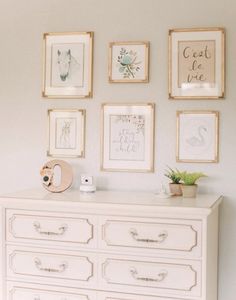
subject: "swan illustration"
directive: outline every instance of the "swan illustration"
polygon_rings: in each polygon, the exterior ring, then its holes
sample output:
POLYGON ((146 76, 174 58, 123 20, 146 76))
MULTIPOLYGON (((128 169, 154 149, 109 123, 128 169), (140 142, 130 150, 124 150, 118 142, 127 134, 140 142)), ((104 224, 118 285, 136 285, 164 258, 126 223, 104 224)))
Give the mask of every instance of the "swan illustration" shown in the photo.
POLYGON ((201 126, 198 127, 198 134, 195 136, 189 137, 191 138, 186 139, 186 142, 190 145, 194 147, 197 147, 205 145, 205 139, 203 135, 205 131, 206 132, 207 132, 207 128, 201 125, 201 126))

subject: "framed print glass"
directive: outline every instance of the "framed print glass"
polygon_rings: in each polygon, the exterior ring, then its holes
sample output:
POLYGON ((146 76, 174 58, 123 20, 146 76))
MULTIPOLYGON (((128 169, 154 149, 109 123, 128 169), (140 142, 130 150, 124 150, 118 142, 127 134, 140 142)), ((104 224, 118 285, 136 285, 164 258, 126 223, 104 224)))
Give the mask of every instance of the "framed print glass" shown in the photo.
POLYGON ((148 79, 149 65, 149 42, 113 42, 109 44, 109 82, 119 82, 123 83, 128 82, 126 83, 148 82, 149 78, 148 79))
POLYGON ((85 120, 85 110, 80 110, 72 109, 70 110, 48 110, 49 126, 49 137, 48 156, 59 157, 84 157, 84 146, 85 144, 84 140, 85 120))
POLYGON ((218 162, 218 151, 219 129, 219 112, 215 111, 177 111, 177 161, 180 162, 218 162))
POLYGON ((174 29, 169 31, 169 99, 215 99, 224 98, 225 70, 225 32, 223 28, 205 28, 201 29, 174 29))
POLYGON ((154 126, 154 104, 147 103, 149 104, 103 104, 102 123, 103 132, 102 139, 102 158, 101 169, 109 171, 119 171, 142 172, 153 172, 153 168, 154 126))
POLYGON ((92 74, 93 42, 93 32, 75 32, 71 33, 44 33, 44 61, 43 96, 50 98, 79 98, 92 97, 92 74))

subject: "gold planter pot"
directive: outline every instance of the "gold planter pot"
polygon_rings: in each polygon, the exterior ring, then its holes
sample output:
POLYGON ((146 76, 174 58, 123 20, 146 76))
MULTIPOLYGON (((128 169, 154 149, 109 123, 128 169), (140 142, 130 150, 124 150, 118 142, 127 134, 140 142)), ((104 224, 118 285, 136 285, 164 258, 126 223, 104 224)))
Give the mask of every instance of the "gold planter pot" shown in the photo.
POLYGON ((170 183, 169 184, 170 193, 174 195, 172 196, 182 196, 182 192, 181 185, 182 184, 170 183))
POLYGON ((198 188, 197 184, 191 185, 185 185, 183 184, 181 185, 183 197, 186 198, 195 198, 197 193, 197 186, 198 188))

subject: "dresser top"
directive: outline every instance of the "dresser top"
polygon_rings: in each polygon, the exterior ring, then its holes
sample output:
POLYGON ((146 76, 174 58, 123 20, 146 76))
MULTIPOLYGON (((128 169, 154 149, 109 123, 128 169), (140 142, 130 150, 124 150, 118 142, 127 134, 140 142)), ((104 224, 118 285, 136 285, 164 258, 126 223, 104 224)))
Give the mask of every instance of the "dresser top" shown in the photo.
POLYGON ((94 193, 82 193, 76 190, 69 190, 62 193, 51 193, 42 188, 41 189, 27 190, 5 195, 0 197, 0 201, 16 201, 18 198, 26 201, 33 200, 52 202, 65 203, 65 204, 86 203, 96 205, 100 205, 104 204, 109 205, 114 205, 129 206, 127 205, 149 206, 158 207, 187 208, 210 209, 221 202, 222 197, 218 195, 206 194, 201 194, 194 198, 173 197, 162 199, 156 193, 138 192, 114 191, 97 191, 94 193))

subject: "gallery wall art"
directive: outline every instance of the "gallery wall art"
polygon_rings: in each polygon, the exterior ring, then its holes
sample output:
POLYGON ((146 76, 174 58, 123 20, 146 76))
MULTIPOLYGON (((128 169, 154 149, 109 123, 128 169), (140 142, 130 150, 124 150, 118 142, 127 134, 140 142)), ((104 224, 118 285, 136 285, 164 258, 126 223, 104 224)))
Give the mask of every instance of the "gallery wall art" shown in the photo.
POLYGON ((218 153, 219 131, 219 112, 215 111, 177 111, 177 162, 218 162, 218 153))
POLYGON ((203 28, 201 29, 174 29, 169 31, 169 98, 174 99, 218 99, 224 97, 225 65, 225 49, 225 32, 223 28, 203 28))
POLYGON ((64 110, 48 110, 48 144, 48 155, 56 157, 84 157, 85 148, 85 110, 72 109, 64 110))
POLYGON ((71 33, 44 33, 44 62, 43 95, 44 97, 53 98, 83 98, 92 96, 92 75, 93 53, 93 32, 75 32, 71 33))
POLYGON ((153 163, 154 131, 154 104, 150 103, 144 104, 114 104, 104 104, 102 108, 102 128, 103 132, 102 137, 102 160, 101 169, 104 170, 116 171, 151 172, 153 171, 153 163))
POLYGON ((123 83, 128 82, 126 83, 148 82, 149 78, 148 73, 149 75, 149 42, 113 42, 109 44, 109 82, 119 82, 123 83))

